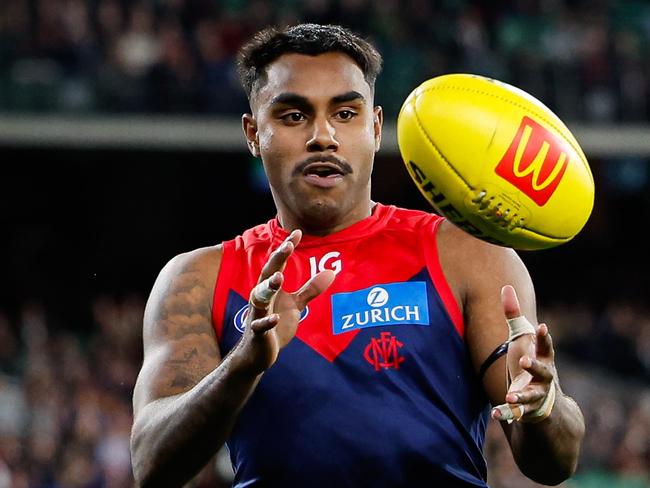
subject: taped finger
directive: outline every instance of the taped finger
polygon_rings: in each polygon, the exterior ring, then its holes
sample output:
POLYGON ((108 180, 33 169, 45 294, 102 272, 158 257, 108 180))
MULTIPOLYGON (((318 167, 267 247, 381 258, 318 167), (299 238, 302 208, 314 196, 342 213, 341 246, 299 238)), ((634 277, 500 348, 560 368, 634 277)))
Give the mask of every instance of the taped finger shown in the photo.
POLYGON ((277 281, 279 273, 275 273, 274 275, 256 285, 251 292, 250 298, 250 302, 255 308, 267 310, 273 298, 280 288, 279 284, 275 284, 274 281, 277 281))
POLYGON ((509 328, 509 336, 508 340, 512 342, 519 337, 523 335, 529 334, 536 335, 536 330, 533 324, 524 316, 520 314, 520 316, 506 320, 509 328))
POLYGON ((506 421, 510 423, 514 421, 518 421, 523 416, 525 411, 523 405, 519 404, 509 404, 505 403, 497 406, 492 409, 492 417, 498 420, 502 421, 506 421))

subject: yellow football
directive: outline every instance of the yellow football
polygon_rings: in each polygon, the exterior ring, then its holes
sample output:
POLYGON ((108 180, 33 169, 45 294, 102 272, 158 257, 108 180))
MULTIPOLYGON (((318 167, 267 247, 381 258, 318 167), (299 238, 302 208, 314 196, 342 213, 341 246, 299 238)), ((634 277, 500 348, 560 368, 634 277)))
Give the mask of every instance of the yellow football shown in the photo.
POLYGON ((594 200, 594 181, 588 162, 576 139, 562 121, 547 107, 531 95, 515 87, 496 80, 470 74, 451 74, 433 78, 421 84, 405 100, 397 120, 398 146, 409 173, 422 193, 438 212, 472 235, 496 244, 524 250, 546 249, 567 242, 577 235, 590 217, 594 200))

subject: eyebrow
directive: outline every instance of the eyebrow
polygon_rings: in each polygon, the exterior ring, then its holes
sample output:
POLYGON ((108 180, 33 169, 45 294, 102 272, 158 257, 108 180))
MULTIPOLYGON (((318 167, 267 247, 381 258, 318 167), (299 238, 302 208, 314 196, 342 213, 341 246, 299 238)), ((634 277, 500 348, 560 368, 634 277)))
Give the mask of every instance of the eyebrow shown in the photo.
POLYGON ((332 98, 332 103, 337 104, 344 103, 358 100, 365 103, 365 99, 362 94, 356 91, 350 91, 341 95, 338 95, 332 98))
MULTIPOLYGON (((313 105, 305 96, 290 92, 278 94, 271 102, 271 106, 284 105, 293 106, 305 111, 313 110, 313 105)), ((365 99, 362 94, 356 91, 351 91, 332 97, 331 102, 333 104, 339 104, 358 100, 365 103, 365 99)))
POLYGON ((306 97, 299 95, 295 93, 287 92, 289 93, 282 93, 275 97, 271 102, 271 106, 280 105, 284 105, 295 106, 299 108, 308 108, 312 106, 312 105, 306 97))

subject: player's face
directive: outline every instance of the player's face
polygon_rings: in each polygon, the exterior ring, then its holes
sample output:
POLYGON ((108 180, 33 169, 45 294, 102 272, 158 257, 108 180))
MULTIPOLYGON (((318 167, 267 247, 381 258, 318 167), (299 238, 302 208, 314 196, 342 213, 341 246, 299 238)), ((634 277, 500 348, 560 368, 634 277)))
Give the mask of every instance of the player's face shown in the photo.
POLYGON ((315 56, 286 53, 267 67, 267 82, 260 88, 253 100, 253 115, 244 115, 243 123, 251 151, 262 158, 282 224, 286 228, 301 227, 310 233, 323 234, 346 227, 370 214, 370 179, 375 152, 379 148, 382 119, 381 107, 373 107, 373 94, 358 65, 347 55, 340 53, 328 53, 315 56))

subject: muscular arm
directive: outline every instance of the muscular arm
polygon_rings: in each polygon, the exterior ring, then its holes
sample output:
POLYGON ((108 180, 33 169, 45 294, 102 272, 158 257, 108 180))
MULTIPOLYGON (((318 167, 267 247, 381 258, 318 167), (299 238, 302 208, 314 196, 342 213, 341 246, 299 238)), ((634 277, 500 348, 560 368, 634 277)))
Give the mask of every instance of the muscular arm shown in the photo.
MULTIPOLYGON (((537 324, 534 288, 527 270, 514 251, 484 243, 468 236, 446 222, 441 229, 438 239, 442 266, 464 314, 466 325, 466 340, 476 372, 492 351, 509 337, 500 295, 502 287, 508 284, 513 285, 519 297, 521 311, 533 324, 537 324)), ((552 346, 547 336, 551 359, 549 369, 554 374, 557 391, 556 402, 550 417, 536 424, 516 422, 502 425, 517 463, 522 472, 531 479, 544 484, 557 484, 574 474, 584 430, 584 421, 578 405, 562 393, 552 359, 552 346)), ((496 405, 504 403, 507 391, 506 380, 506 358, 502 357, 487 370, 484 379, 484 388, 492 404, 496 405)), ((535 355, 535 345, 531 335, 517 340, 516 347, 535 355)), ((540 396, 526 408, 532 408, 541 403, 550 385, 538 386, 540 396)), ((534 359, 531 369, 540 368, 544 365, 534 359)))
POLYGON ((131 440, 133 469, 139 486, 180 486, 198 472, 227 439, 241 410, 265 371, 274 364, 280 352, 294 337, 302 309, 332 283, 335 274, 329 269, 310 278, 298 291, 290 293, 281 289, 284 279, 283 271, 287 261, 300 241, 301 233, 295 230, 270 256, 260 273, 259 281, 251 293, 245 329, 241 339, 222 361, 211 322, 212 297, 221 255, 220 248, 202 249, 175 258, 163 269, 154 286, 145 311, 143 335, 144 361, 134 390, 134 421, 131 440))
POLYGON ((212 294, 220 260, 219 248, 199 250, 174 258, 161 272, 154 286, 146 307, 143 327, 144 361, 134 391, 134 423, 132 431, 132 459, 135 478, 140 486, 179 486, 192 477, 216 452, 225 441, 241 408, 257 383, 259 375, 251 373, 238 362, 237 355, 226 357, 222 362, 211 321, 212 294))

